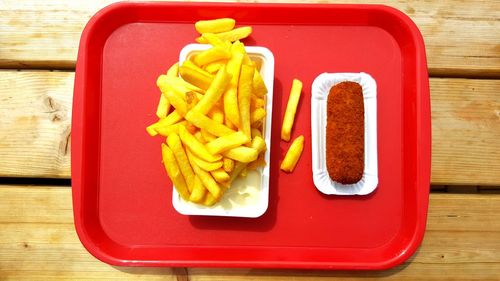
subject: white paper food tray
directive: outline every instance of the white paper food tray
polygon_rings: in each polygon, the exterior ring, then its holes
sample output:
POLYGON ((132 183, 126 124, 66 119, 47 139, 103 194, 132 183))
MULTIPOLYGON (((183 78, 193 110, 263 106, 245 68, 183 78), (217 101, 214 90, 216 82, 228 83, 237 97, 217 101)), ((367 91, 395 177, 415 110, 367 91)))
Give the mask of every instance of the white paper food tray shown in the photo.
MULTIPOLYGON (((225 216, 232 217, 244 217, 255 218, 264 214, 268 207, 269 193, 269 174, 270 164, 271 132, 272 110, 274 71, 274 57, 270 50, 264 47, 249 46, 244 48, 250 57, 260 68, 260 72, 268 90, 266 97, 266 118, 263 126, 263 137, 266 142, 267 148, 265 155, 266 166, 253 171, 249 171, 246 177, 239 177, 232 183, 230 188, 226 191, 220 201, 212 207, 208 207, 183 200, 175 189, 173 190, 172 203, 177 212, 187 215, 225 216)), ((207 49, 212 46, 204 44, 188 44, 180 51, 179 65, 188 58, 196 53, 207 49)))
POLYGON ((377 86, 375 80, 369 75, 365 73, 323 73, 316 78, 312 84, 311 107, 311 126, 312 164, 313 180, 316 187, 319 191, 325 194, 346 195, 365 195, 374 191, 378 184, 377 136, 377 86), (329 176, 326 165, 326 135, 327 113, 327 98, 330 90, 334 85, 345 81, 350 81, 359 83, 362 87, 364 102, 364 169, 362 178, 358 183, 346 185, 333 181, 329 176))

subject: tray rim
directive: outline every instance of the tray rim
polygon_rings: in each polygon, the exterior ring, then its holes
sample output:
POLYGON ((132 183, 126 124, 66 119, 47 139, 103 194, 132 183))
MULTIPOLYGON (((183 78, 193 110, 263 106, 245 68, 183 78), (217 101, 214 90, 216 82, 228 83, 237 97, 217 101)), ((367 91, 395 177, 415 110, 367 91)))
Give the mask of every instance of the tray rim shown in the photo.
POLYGON ((397 255, 384 261, 368 263, 351 262, 283 261, 234 261, 214 260, 202 261, 128 260, 117 258, 102 250, 96 242, 92 240, 90 231, 85 228, 85 221, 82 214, 82 206, 81 199, 82 187, 83 125, 83 117, 85 105, 85 100, 83 96, 86 87, 81 82, 86 80, 86 65, 89 59, 84 50, 89 43, 89 35, 97 29, 104 18, 117 10, 137 6, 157 5, 174 7, 191 6, 201 6, 214 8, 231 6, 242 7, 252 7, 256 6, 269 7, 283 7, 329 9, 333 8, 356 9, 367 9, 386 13, 399 19, 410 31, 411 39, 415 44, 415 56, 417 65, 424 66, 423 72, 427 73, 427 67, 424 42, 421 34, 414 22, 404 13, 394 8, 383 5, 361 4, 303 4, 239 3, 155 2, 120 2, 109 5, 97 12, 87 23, 81 36, 75 73, 75 79, 72 122, 71 150, 72 196, 74 215, 74 222, 77 234, 83 245, 90 253, 100 260, 113 265, 128 266, 184 266, 241 267, 282 268, 350 269, 387 269, 402 263, 414 253, 422 241, 426 227, 429 193, 428 188, 430 180, 431 131, 429 85, 428 76, 416 74, 417 96, 422 97, 417 105, 416 121, 417 125, 417 145, 416 150, 417 158, 416 173, 418 177, 415 185, 417 190, 426 189, 417 193, 419 203, 422 209, 417 212, 417 220, 415 224, 415 231, 409 240, 407 247, 397 255))

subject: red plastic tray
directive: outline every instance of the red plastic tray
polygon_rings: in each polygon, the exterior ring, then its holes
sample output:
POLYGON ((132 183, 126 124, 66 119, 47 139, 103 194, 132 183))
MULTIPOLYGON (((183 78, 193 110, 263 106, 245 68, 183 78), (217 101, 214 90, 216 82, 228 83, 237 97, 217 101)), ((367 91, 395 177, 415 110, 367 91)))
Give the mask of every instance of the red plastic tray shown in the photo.
POLYGON ((428 78, 423 40, 415 24, 402 13, 389 7, 368 5, 291 5, 267 4, 154 3, 120 3, 109 6, 97 13, 86 26, 81 39, 76 72, 73 112, 72 145, 72 174, 74 211, 76 230, 84 246, 100 260, 116 265, 167 266, 272 267, 342 269, 383 269, 397 265, 413 254, 423 238, 426 223, 430 174, 430 112, 428 78), (177 213, 171 205, 171 185, 161 163, 160 138, 151 138, 144 128, 156 120, 154 114, 159 93, 154 80, 178 59, 180 50, 197 36, 193 24, 196 20, 231 16, 240 25, 252 25, 255 31, 244 43, 268 47, 276 56, 271 153, 270 201, 268 211, 258 219, 184 216, 177 213), (362 72, 366 72, 374 77, 378 86, 378 137, 379 185, 375 192, 367 196, 326 196, 317 191, 312 181, 310 135, 310 87, 314 77, 323 72, 362 72), (281 122, 293 77, 302 79, 304 88, 292 136, 305 135, 306 143, 302 157, 293 173, 287 174, 279 170, 279 163, 290 143, 280 141, 281 122))

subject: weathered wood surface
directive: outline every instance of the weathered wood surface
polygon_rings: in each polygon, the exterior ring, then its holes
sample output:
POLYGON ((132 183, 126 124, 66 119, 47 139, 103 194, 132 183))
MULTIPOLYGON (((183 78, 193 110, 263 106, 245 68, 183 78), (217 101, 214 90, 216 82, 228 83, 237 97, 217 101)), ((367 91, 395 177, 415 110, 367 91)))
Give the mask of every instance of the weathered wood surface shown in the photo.
MULTIPOLYGON (((404 12, 412 18, 421 30, 426 44, 430 74, 436 76, 473 77, 500 77, 500 6, 497 1, 468 1, 464 0, 448 1, 400 1, 396 0, 384 1, 376 0, 366 1, 356 0, 346 1, 292 0, 296 3, 380 3, 394 7, 404 12)), ((57 0, 43 1, 30 0, 26 1, 5 0, 0 3, 0 68, 40 68, 49 69, 74 68, 79 39, 84 26, 91 16, 101 8, 115 1, 106 0, 72 1, 57 0)))
POLYGON ((422 245, 415 255, 406 263, 388 271, 368 272, 349 272, 327 271, 243 269, 211 269, 189 268, 187 277, 185 269, 157 268, 131 268, 113 267, 99 261, 93 257, 83 248, 74 230, 71 201, 71 191, 70 187, 34 186, 10 186, 2 185, 0 189, 0 280, 112 280, 116 279, 129 280, 189 280, 193 281, 254 280, 303 280, 364 279, 368 277, 386 277, 397 280, 406 279, 416 280, 421 279, 431 280, 454 279, 470 280, 475 279, 494 279, 500 276, 500 201, 500 195, 473 195, 431 194, 427 230, 422 245))

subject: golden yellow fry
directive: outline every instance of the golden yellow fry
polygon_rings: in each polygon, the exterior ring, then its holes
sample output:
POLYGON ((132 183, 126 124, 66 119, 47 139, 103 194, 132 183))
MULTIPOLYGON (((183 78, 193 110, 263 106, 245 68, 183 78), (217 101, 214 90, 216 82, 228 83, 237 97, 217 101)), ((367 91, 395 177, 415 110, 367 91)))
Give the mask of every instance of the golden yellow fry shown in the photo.
POLYGON ((222 47, 212 47, 208 49, 203 51, 202 51, 196 55, 193 59, 194 63, 198 65, 199 66, 203 66, 215 61, 226 59, 229 59, 231 56, 231 52, 226 49, 222 47))
POLYGON ((237 52, 233 52, 231 58, 228 62, 227 66, 227 70, 232 76, 229 87, 224 94, 223 100, 224 104, 224 111, 225 115, 229 121, 237 127, 239 127, 240 123, 239 111, 238 104, 238 95, 237 91, 243 56, 242 54, 237 52))
POLYGON ((243 59, 242 63, 249 66, 255 66, 255 64, 250 58, 246 51, 243 43, 242 43, 238 40, 237 40, 231 45, 233 51, 239 52, 243 54, 243 59))
POLYGON ((254 73, 253 80, 253 94, 260 98, 262 98, 266 95, 268 91, 263 79, 260 73, 256 68, 254 73))
POLYGON ((151 125, 147 127, 146 126, 146 130, 149 135, 153 137, 159 134, 158 133, 154 128, 154 125, 157 123, 151 125))
POLYGON ((291 132, 294 122, 296 112, 299 101, 301 95, 302 87, 302 83, 299 79, 294 79, 292 85, 284 117, 282 126, 281 135, 281 139, 285 141, 290 141, 291 132))
POLYGON ((229 135, 223 136, 216 139, 206 144, 206 147, 209 152, 213 154, 218 154, 231 149, 239 146, 250 141, 250 138, 246 136, 243 132, 236 132, 229 135))
POLYGON ((255 111, 251 112, 250 117, 250 122, 252 125, 257 122, 263 119, 266 115, 266 111, 262 108, 257 108, 255 111))
POLYGON ((227 115, 224 115, 224 124, 229 128, 233 130, 237 130, 238 129, 227 117, 227 115))
POLYGON ((178 61, 177 63, 174 63, 167 71, 166 75, 169 77, 177 77, 178 75, 179 65, 178 61))
POLYGON ((205 129, 208 132, 214 135, 219 137, 231 134, 235 132, 235 131, 228 128, 222 124, 216 122, 205 115, 193 110, 191 110, 186 114, 185 119, 192 123, 197 127, 201 129, 205 129))
POLYGON ((195 23, 195 27, 196 31, 200 33, 200 34, 209 32, 210 33, 214 33, 225 32, 233 29, 235 25, 235 20, 231 18, 218 18, 220 19, 206 20, 202 20, 198 21, 195 23))
POLYGON ((222 168, 220 168, 216 170, 210 172, 214 179, 219 183, 224 183, 230 180, 230 175, 222 168))
POLYGON ((257 150, 253 148, 243 146, 239 146, 239 147, 234 148, 227 151, 223 153, 224 156, 240 162, 247 163, 251 162, 257 159, 258 155, 259 154, 257 150))
POLYGON ((223 124, 224 122, 224 115, 223 111, 218 108, 219 107, 215 107, 210 111, 209 115, 210 114, 211 119, 220 124, 223 124))
POLYGON ((237 162, 236 163, 233 170, 230 173, 230 182, 234 181, 246 167, 247 165, 247 163, 237 162))
POLYGON ((218 72, 220 68, 221 68, 227 64, 227 60, 218 60, 220 61, 215 61, 206 65, 204 67, 207 72, 211 74, 214 74, 218 72))
POLYGON ((209 172, 205 171, 198 166, 193 160, 194 159, 188 157, 195 174, 199 177, 203 184, 207 189, 215 198, 220 198, 221 194, 222 196, 222 191, 220 187, 209 172))
POLYGON ((179 129, 180 127, 184 127, 188 124, 187 123, 186 121, 182 121, 171 125, 163 126, 156 127, 155 129, 157 133, 165 137, 168 137, 170 134, 175 133, 179 133, 179 129))
POLYGON ((170 103, 181 116, 183 116, 187 113, 188 109, 188 105, 184 99, 178 94, 171 90, 169 90, 163 93, 166 97, 170 103))
POLYGON ((222 157, 219 155, 212 155, 200 141, 190 133, 189 133, 185 127, 181 126, 179 128, 179 135, 182 142, 185 146, 189 148, 192 153, 204 160, 210 162, 214 162, 220 160, 222 157))
POLYGON ((171 133, 167 138, 167 144, 174 154, 181 172, 184 177, 188 187, 189 192, 192 192, 194 187, 194 173, 192 167, 191 167, 186 154, 179 137, 177 133, 171 133))
POLYGON ((202 169, 209 172, 221 168, 223 165, 223 161, 221 160, 213 162, 208 162, 201 159, 195 155, 188 149, 186 149, 186 152, 189 158, 197 165, 202 169))
POLYGON ((280 167, 280 169, 286 172, 292 172, 294 169, 302 153, 304 144, 304 137, 305 136, 301 135, 294 140, 290 146, 280 167))
POLYGON ((202 131, 197 131, 193 134, 196 139, 203 144, 206 144, 207 142, 203 137, 202 133, 200 132, 202 131))
POLYGON ((226 72, 226 68, 223 66, 217 73, 211 84, 203 97, 193 109, 198 112, 202 114, 207 114, 214 105, 218 102, 225 90, 231 79, 231 75, 226 72))
POLYGON ((212 74, 209 73, 205 70, 201 68, 191 61, 189 60, 185 60, 182 66, 188 68, 189 68, 196 71, 197 72, 199 72, 205 76, 213 78, 212 74))
POLYGON ((179 168, 174 155, 170 148, 163 142, 161 146, 162 150, 162 157, 165 168, 175 188, 182 198, 187 201, 190 196, 188 188, 179 168))
POLYGON ((204 90, 208 89, 213 80, 213 79, 212 75, 205 71, 201 72, 189 67, 185 67, 183 64, 179 69, 179 72, 182 78, 186 81, 204 90))
MULTIPOLYGON (((232 30, 224 32, 216 33, 215 34, 218 38, 224 41, 228 41, 232 42, 243 39, 249 36, 252 32, 252 27, 248 26, 244 26, 246 27, 242 27, 236 28, 232 30)), ((201 36, 195 39, 198 43, 204 44, 209 43, 201 36)))
POLYGON ((265 140, 261 137, 260 136, 256 136, 252 139, 251 143, 251 147, 257 150, 259 154, 260 153, 266 151, 267 147, 265 140))
POLYGON ((203 205, 208 206, 212 206, 219 201, 218 200, 218 199, 213 196, 209 193, 207 193, 203 202, 203 205))
POLYGON ((201 134, 203 138, 206 142, 210 142, 216 139, 217 139, 217 137, 213 135, 204 129, 200 129, 201 134))
POLYGON ((162 94, 161 93, 159 102, 158 104, 156 113, 157 117, 161 119, 166 117, 170 109, 170 104, 167 98, 162 94))
POLYGON ((233 171, 235 163, 234 164, 234 160, 231 159, 226 157, 223 157, 223 168, 226 172, 231 173, 233 171))
POLYGON ((222 40, 213 33, 204 33, 200 36, 205 40, 206 40, 208 44, 212 45, 214 47, 219 47, 223 48, 227 50, 230 50, 231 46, 231 43, 228 41, 224 41, 222 40))
POLYGON ((206 188, 205 187, 198 176, 196 175, 195 174, 194 182, 194 186, 189 198, 189 201, 197 203, 201 203, 203 200, 207 192, 206 188))
POLYGON ((262 137, 262 135, 261 130, 260 130, 256 128, 252 128, 251 131, 251 135, 252 139, 256 137, 257 136, 262 137))
POLYGON ((254 71, 254 67, 246 65, 242 65, 238 87, 238 102, 240 118, 240 129, 248 137, 249 141, 251 137, 250 109, 250 100, 252 92, 252 82, 254 71))
POLYGON ((157 80, 157 85, 160 90, 164 93, 169 90, 173 90, 173 91, 178 93, 181 95, 187 92, 192 91, 193 91, 201 93, 205 93, 205 90, 198 87, 184 80, 180 77, 174 77, 166 75, 160 75, 157 80))
POLYGON ((262 167, 266 165, 265 158, 264 154, 260 154, 256 160, 251 162, 247 165, 247 169, 250 170, 254 170, 260 167, 262 167))

